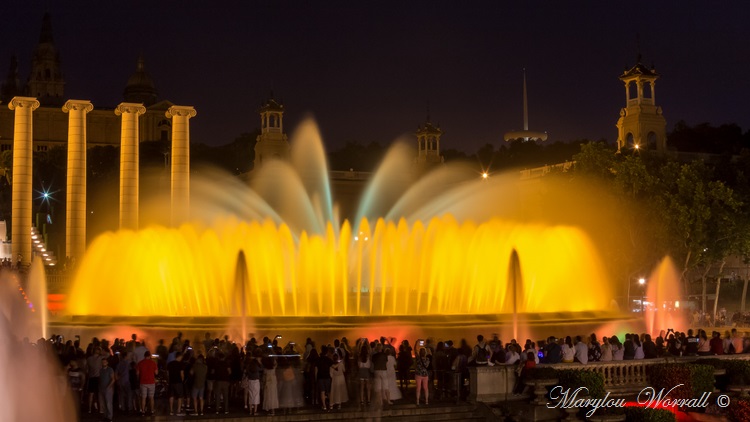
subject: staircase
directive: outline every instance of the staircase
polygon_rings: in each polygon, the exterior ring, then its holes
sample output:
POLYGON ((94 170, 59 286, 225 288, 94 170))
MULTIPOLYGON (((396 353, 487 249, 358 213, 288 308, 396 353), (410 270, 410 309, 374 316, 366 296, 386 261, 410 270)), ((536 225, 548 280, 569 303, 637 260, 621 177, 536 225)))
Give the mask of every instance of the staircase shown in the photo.
POLYGON ((44 236, 38 233, 36 227, 32 226, 31 228, 32 250, 32 256, 43 258, 45 266, 55 266, 57 263, 57 259, 52 251, 48 249, 44 241, 44 236))

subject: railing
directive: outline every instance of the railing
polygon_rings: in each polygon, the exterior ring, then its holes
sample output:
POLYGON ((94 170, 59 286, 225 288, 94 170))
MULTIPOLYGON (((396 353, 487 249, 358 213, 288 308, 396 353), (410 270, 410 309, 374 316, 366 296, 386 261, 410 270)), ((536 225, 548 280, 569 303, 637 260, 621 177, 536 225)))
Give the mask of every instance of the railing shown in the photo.
POLYGON ((68 287, 67 283, 69 278, 68 273, 62 272, 57 273, 50 273, 46 275, 47 289, 49 293, 59 293, 63 291, 68 287))
POLYGON ((539 367, 551 367, 557 369, 566 369, 596 372, 602 374, 604 381, 604 386, 607 391, 617 391, 628 390, 640 386, 644 386, 648 384, 648 377, 649 367, 656 364, 673 363, 685 363, 698 361, 702 358, 715 358, 729 360, 733 359, 738 360, 750 360, 750 354, 735 354, 733 355, 703 356, 683 357, 668 357, 652 359, 626 360, 620 361, 598 362, 594 362, 583 365, 575 363, 547 364, 540 364, 539 367))
POLYGON ((554 171, 568 172, 575 164, 575 161, 566 161, 568 162, 552 165, 547 165, 540 167, 529 169, 525 169, 520 171, 520 176, 522 180, 541 177, 546 175, 554 171))
MULTIPOLYGON (((605 390, 615 394, 636 392, 648 385, 649 368, 654 365, 668 363, 685 363, 697 361, 703 358, 730 360, 750 360, 750 354, 734 354, 734 355, 679 357, 668 357, 652 359, 613 361, 607 362, 594 362, 586 364, 572 363, 548 364, 541 364, 536 367, 549 367, 557 369, 588 371, 600 373, 603 377, 605 390)), ((515 372, 515 365, 497 365, 493 367, 484 366, 470 369, 470 383, 471 389, 469 399, 473 401, 496 402, 517 399, 512 393, 513 387, 517 381, 517 376, 515 372)))

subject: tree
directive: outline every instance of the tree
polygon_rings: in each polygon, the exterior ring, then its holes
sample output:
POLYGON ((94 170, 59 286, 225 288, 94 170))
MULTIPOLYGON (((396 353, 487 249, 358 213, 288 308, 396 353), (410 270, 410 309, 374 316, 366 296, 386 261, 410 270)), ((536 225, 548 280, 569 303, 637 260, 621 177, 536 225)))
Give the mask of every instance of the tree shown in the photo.
POLYGON ((631 282, 633 277, 643 274, 649 270, 653 264, 665 254, 660 242, 653 239, 662 237, 660 220, 661 216, 653 207, 654 188, 656 183, 647 162, 639 156, 628 156, 617 154, 615 149, 602 142, 580 144, 581 152, 575 155, 574 177, 584 177, 602 183, 610 198, 600 198, 615 204, 616 213, 611 216, 613 223, 608 230, 610 238, 603 247, 602 253, 613 268, 617 268, 624 286, 631 282))
POLYGON ((575 162, 575 171, 582 174, 599 178, 603 180, 613 180, 615 173, 615 149, 602 142, 591 143, 580 144, 580 152, 572 157, 575 162))
POLYGON ((681 256, 682 266, 682 277, 687 289, 689 280, 688 272, 701 268, 702 308, 706 309, 706 298, 707 276, 713 265, 719 264, 720 276, 727 257, 742 250, 746 241, 746 234, 736 231, 742 224, 740 219, 741 203, 735 196, 733 190, 720 181, 712 179, 712 172, 703 162, 695 161, 685 164, 671 162, 661 168, 659 180, 660 184, 659 207, 663 215, 662 219, 670 235, 671 247, 675 255, 681 256))

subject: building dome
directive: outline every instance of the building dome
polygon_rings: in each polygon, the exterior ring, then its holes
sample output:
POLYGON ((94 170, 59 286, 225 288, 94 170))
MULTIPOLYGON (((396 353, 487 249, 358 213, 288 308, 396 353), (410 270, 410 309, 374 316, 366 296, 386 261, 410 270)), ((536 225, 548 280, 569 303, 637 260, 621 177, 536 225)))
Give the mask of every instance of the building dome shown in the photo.
POLYGON ((149 75, 145 71, 143 58, 139 56, 136 72, 129 78, 123 94, 125 102, 136 103, 142 103, 146 106, 154 105, 157 99, 157 91, 153 82, 149 75))

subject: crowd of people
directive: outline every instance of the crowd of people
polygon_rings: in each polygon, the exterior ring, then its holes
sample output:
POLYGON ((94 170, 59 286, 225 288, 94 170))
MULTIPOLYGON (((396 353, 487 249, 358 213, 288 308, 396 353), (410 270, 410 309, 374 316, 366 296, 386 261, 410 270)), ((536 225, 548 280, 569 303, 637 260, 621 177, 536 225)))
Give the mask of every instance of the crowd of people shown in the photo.
POLYGON ((117 338, 112 343, 94 338, 84 350, 79 336, 66 342, 60 337, 53 337, 48 343, 67 370, 68 381, 75 398, 84 413, 101 412, 106 420, 112 420, 115 408, 124 413, 145 415, 156 413, 155 397, 167 395, 169 415, 184 416, 189 409, 191 414, 202 415, 210 410, 218 414, 228 414, 232 405, 253 415, 263 412, 269 415, 307 406, 318 406, 324 411, 340 410, 345 403, 358 399, 362 407, 392 405, 393 401, 403 399, 410 382, 410 375, 415 362, 416 380, 421 389, 417 394, 416 403, 429 404, 428 374, 432 374, 432 364, 427 354, 431 343, 420 340, 415 357, 407 339, 396 350, 391 339, 382 338, 371 341, 360 338, 352 346, 345 337, 317 347, 309 337, 303 346, 289 341, 283 348, 279 343, 281 337, 259 341, 253 338, 243 345, 225 338, 212 338, 208 332, 202 342, 191 342, 179 333, 168 346, 161 339, 154 349, 134 334, 129 341, 117 338))
POLYGON ((134 334, 130 340, 116 339, 112 342, 95 338, 84 347, 79 337, 66 341, 57 335, 42 344, 55 353, 66 370, 67 379, 74 397, 84 413, 100 412, 106 420, 112 420, 115 411, 130 414, 152 414, 156 412, 155 397, 168 397, 167 408, 159 411, 173 415, 202 415, 210 411, 228 415, 230 409, 256 415, 262 412, 271 415, 307 406, 315 406, 324 411, 336 411, 348 402, 359 402, 359 409, 388 406, 399 400, 409 400, 418 406, 430 404, 430 399, 459 398, 466 393, 470 366, 516 365, 521 378, 538 363, 564 363, 647 359, 665 356, 718 355, 750 352, 750 338, 742 338, 735 329, 724 334, 713 332, 710 339, 704 330, 678 332, 668 329, 654 339, 648 334, 626 334, 622 340, 615 335, 599 339, 596 335, 559 338, 552 337, 536 342, 528 340, 522 345, 515 340, 504 343, 495 335, 487 340, 480 334, 474 347, 462 339, 457 346, 451 341, 418 340, 412 343, 384 337, 377 339, 358 338, 352 345, 346 337, 318 346, 309 337, 303 345, 290 341, 281 347, 281 336, 259 340, 252 338, 244 344, 231 341, 228 336, 214 338, 207 332, 203 341, 185 339, 180 332, 168 345, 161 339, 153 348, 134 334), (416 395, 409 388, 413 379, 416 386, 416 395))

